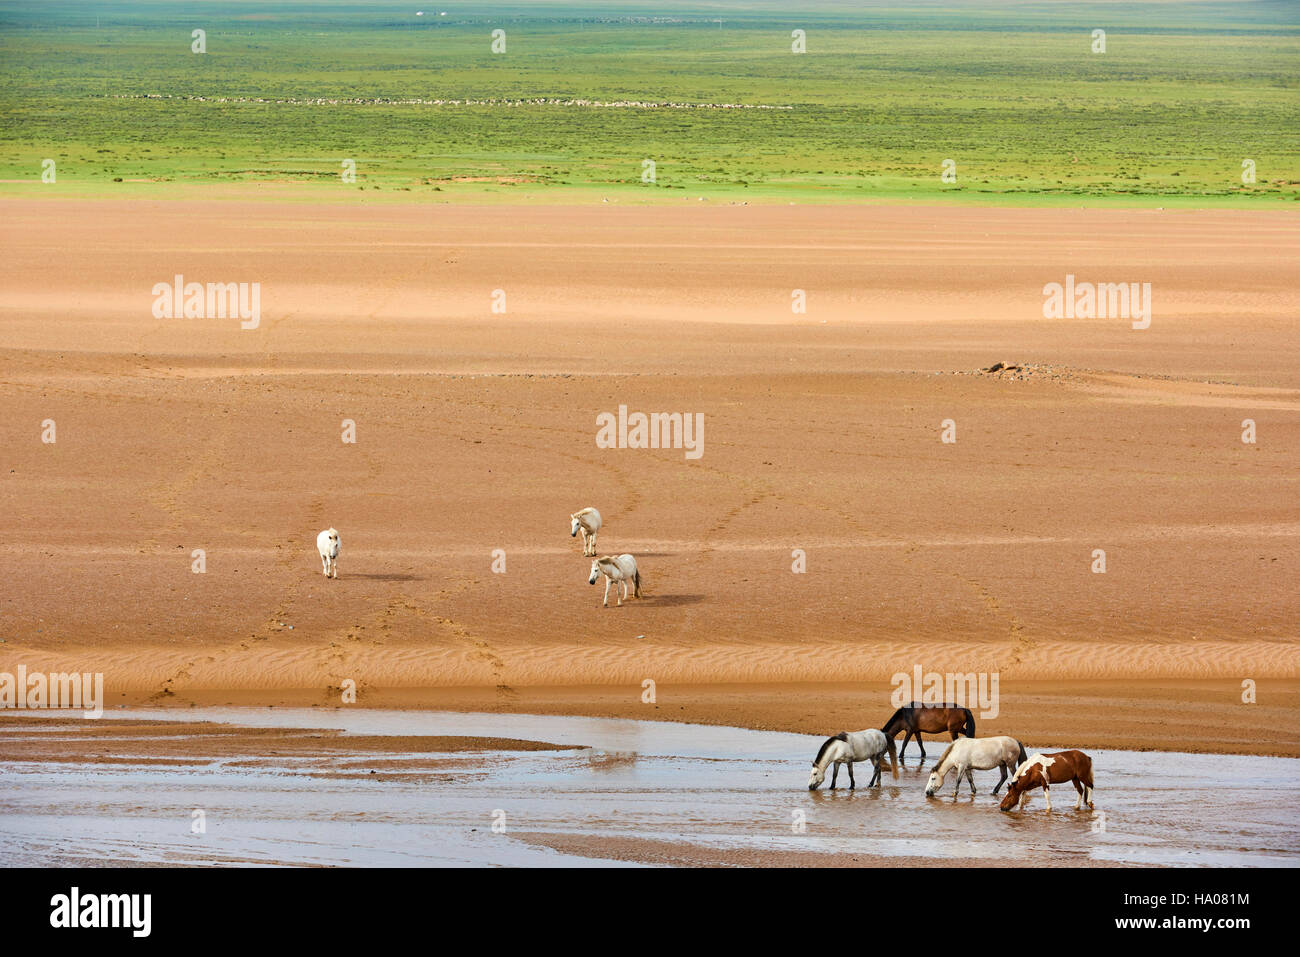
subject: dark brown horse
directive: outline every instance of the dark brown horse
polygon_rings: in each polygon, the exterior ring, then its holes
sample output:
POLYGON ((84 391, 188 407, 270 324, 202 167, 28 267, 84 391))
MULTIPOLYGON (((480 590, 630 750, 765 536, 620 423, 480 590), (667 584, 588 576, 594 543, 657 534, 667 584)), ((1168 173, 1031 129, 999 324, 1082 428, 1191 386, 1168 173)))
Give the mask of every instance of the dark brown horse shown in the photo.
POLYGON ((914 702, 910 705, 899 708, 883 727, 884 735, 893 740, 901 730, 907 732, 898 753, 901 762, 909 740, 915 736, 920 748, 922 763, 926 754, 920 733, 949 733, 954 741, 962 734, 975 738, 975 723, 971 710, 951 704, 924 705, 914 702))

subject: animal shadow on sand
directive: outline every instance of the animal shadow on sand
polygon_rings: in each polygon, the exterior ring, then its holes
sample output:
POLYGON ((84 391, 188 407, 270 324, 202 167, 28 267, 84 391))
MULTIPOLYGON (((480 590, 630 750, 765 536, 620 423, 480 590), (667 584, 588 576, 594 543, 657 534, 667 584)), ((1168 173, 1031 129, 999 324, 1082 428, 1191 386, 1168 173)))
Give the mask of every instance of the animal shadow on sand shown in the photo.
POLYGON ((650 604, 668 607, 674 607, 695 604, 704 600, 706 596, 701 594, 675 594, 671 595, 645 595, 639 600, 650 604))
POLYGON ((360 574, 354 573, 350 577, 357 579, 380 581, 400 582, 419 581, 426 581, 428 577, 414 575, 407 573, 376 573, 360 574))

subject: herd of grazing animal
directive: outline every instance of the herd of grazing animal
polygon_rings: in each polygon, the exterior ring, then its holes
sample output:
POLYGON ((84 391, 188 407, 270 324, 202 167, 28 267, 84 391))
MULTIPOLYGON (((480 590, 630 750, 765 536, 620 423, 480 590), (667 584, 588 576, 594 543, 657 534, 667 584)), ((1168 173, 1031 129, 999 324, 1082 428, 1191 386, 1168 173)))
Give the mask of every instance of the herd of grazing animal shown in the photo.
MULTIPOLYGON (((605 578, 603 607, 608 607, 609 586, 614 585, 616 605, 620 607, 629 594, 629 586, 633 597, 642 598, 641 575, 634 557, 630 554, 608 555, 597 558, 596 539, 603 522, 599 510, 588 506, 571 515, 571 538, 582 534, 583 556, 593 558, 590 568, 589 584, 595 585, 602 574, 605 578)), ((330 528, 319 532, 316 541, 324 576, 337 579, 337 560, 340 550, 340 538, 337 529, 330 528)))
MULTIPOLYGON (((923 764, 926 755, 921 733, 948 733, 953 741, 930 773, 924 794, 934 796, 943 786, 948 773, 954 775, 954 797, 964 776, 972 794, 977 793, 972 771, 998 769, 1002 775, 991 793, 995 796, 1010 777, 1007 792, 999 806, 1002 811, 1025 807, 1033 790, 1041 787, 1050 813, 1050 784, 1072 782, 1077 792, 1076 811, 1084 803, 1092 810, 1093 784, 1091 758, 1076 750, 1028 756, 1022 743, 1008 735, 976 739, 974 717, 969 709, 950 704, 926 705, 915 703, 898 709, 882 728, 840 733, 825 740, 813 761, 807 789, 815 790, 824 782, 826 767, 832 766, 831 790, 836 788, 839 766, 846 763, 851 789, 856 787, 852 764, 870 760, 874 773, 867 786, 879 786, 886 754, 893 779, 899 779, 898 769, 910 740, 915 736, 923 764), (903 745, 896 750, 895 738, 904 732, 903 745)), ((607 608, 610 585, 614 586, 618 607, 628 595, 630 581, 633 597, 641 598, 641 577, 634 556, 627 554, 596 557, 596 538, 603 521, 597 509, 588 507, 571 515, 571 537, 582 536, 584 557, 592 557, 589 583, 595 585, 602 574, 606 580, 603 606, 607 608)), ((340 542, 339 531, 330 527, 317 535, 317 548, 325 576, 336 579, 340 542)))
POLYGON ((999 769, 1001 776, 992 793, 995 797, 1005 782, 1008 790, 998 806, 1003 812, 1025 807, 1033 791, 1042 787, 1048 813, 1052 810, 1049 785, 1072 782, 1078 794, 1075 807, 1093 809, 1093 780, 1091 758, 1077 749, 1029 756, 1021 742, 1010 736, 976 738, 974 718, 969 709, 949 704, 926 705, 915 703, 898 709, 883 728, 839 733, 825 740, 813 761, 807 789, 816 790, 824 781, 826 767, 833 765, 830 789, 835 789, 840 764, 847 764, 851 790, 855 787, 853 763, 870 761, 875 771, 867 787, 879 786, 883 761, 887 754, 892 775, 895 780, 909 739, 916 737, 923 765, 926 756, 920 733, 950 733, 952 741, 929 775, 925 790, 926 797, 933 797, 943 786, 948 774, 954 775, 953 795, 957 795, 963 776, 967 781, 972 795, 976 793, 973 771, 999 769), (902 748, 895 750, 895 738, 899 732, 905 732, 902 748))

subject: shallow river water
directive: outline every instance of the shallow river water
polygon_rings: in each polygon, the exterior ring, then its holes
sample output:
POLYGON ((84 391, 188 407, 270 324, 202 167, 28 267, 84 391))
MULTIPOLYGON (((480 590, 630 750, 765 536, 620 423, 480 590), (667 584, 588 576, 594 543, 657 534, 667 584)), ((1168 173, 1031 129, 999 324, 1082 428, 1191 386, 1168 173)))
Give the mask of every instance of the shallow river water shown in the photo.
POLYGON ((0 764, 0 865, 194 863, 405 866, 410 865, 626 865, 562 854, 510 837, 525 832, 659 840, 710 848, 1018 861, 1031 866, 1046 853, 1058 862, 1177 865, 1294 866, 1300 863, 1300 759, 1089 750, 1094 762, 1096 812, 1074 812, 1075 791, 1068 783, 1054 788, 1054 813, 1046 815, 1040 791, 1025 812, 1002 814, 990 792, 998 772, 976 772, 977 795, 953 798, 951 777, 941 797, 924 798, 925 778, 946 744, 933 738, 923 772, 913 743, 899 781, 885 773, 881 789, 866 789, 870 768, 857 768, 858 790, 849 793, 843 771, 838 791, 807 792, 806 777, 821 737, 685 724, 571 717, 423 712, 235 708, 114 711, 112 718, 224 722, 248 727, 337 728, 349 734, 498 736, 589 746, 577 751, 347 755, 339 769, 370 758, 385 769, 373 778, 331 774, 320 758, 218 759, 196 766, 22 761, 20 748, 10 748, 0 764), (192 833, 193 810, 202 810, 205 833, 192 833), (403 762, 419 763, 419 772, 402 773, 403 762))

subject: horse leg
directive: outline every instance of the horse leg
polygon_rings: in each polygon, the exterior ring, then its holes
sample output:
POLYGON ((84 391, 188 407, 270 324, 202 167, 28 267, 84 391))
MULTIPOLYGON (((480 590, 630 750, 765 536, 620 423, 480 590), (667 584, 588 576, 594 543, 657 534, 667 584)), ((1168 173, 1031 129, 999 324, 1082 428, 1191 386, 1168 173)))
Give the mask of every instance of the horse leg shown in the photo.
POLYGON ((919 730, 914 733, 920 750, 921 756, 921 762, 923 765, 926 755, 926 753, 924 749, 922 736, 919 730))
POLYGON ((966 776, 973 796, 976 792, 976 790, 973 778, 973 768, 968 767, 966 771, 966 776))
POLYGON ((850 790, 854 790, 856 786, 853 769, 853 762, 849 761, 847 765, 850 782, 850 790))
POLYGON ((610 583, 612 580, 607 576, 605 580, 605 586, 603 603, 603 607, 607 608, 608 604, 607 600, 610 583))
POLYGON ((1076 800, 1075 810, 1079 810, 1086 791, 1077 776, 1071 780, 1078 793, 1076 800))
POLYGON ((830 786, 830 790, 836 789, 836 785, 839 767, 840 766, 838 761, 833 763, 833 772, 832 781, 830 786))
POLYGON ((1008 775, 1006 762, 1002 762, 999 766, 1001 774, 1000 780, 991 793, 996 796, 1007 779, 1008 775))
POLYGON ((868 787, 878 786, 881 775, 881 759, 877 757, 872 759, 874 770, 874 774, 872 778, 869 782, 868 787))
POLYGON ((622 598, 625 594, 625 582, 615 581, 614 585, 616 596, 616 605, 621 608, 622 598), (622 596, 620 593, 620 586, 622 586, 624 593, 622 596))
POLYGON ((1050 789, 1045 782, 1043 790, 1046 802, 1046 811, 1050 813, 1052 809, 1050 799, 1050 789))
POLYGON ((898 757, 901 764, 904 757, 906 747, 912 736, 912 732, 910 730, 906 730, 903 742, 898 752, 898 757))

